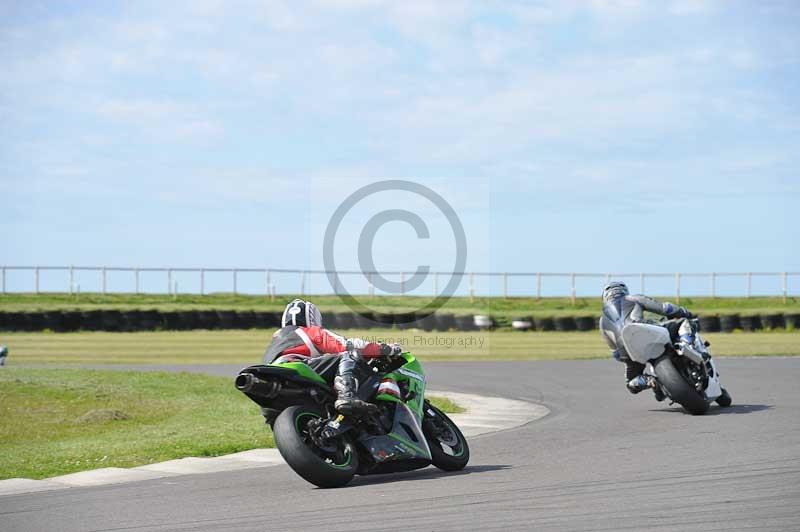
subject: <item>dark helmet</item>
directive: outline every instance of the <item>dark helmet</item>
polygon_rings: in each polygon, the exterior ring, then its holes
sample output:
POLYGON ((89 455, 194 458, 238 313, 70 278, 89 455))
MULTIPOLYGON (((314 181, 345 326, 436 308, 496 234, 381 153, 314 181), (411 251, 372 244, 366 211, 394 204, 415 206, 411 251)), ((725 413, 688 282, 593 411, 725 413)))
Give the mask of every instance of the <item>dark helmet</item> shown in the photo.
POLYGON ((616 301, 619 298, 629 295, 628 287, 622 282, 615 281, 607 283, 603 290, 602 296, 604 303, 608 303, 616 301))
POLYGON ((283 313, 281 321, 281 328, 288 325, 303 326, 322 326, 322 317, 320 312, 317 307, 313 303, 299 299, 295 299, 287 305, 283 313))

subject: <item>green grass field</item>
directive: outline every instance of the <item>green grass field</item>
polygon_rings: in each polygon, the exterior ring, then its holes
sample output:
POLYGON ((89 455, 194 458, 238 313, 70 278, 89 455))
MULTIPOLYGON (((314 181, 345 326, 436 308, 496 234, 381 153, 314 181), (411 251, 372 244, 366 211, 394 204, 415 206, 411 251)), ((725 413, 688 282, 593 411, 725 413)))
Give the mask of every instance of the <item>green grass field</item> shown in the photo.
MULTIPOLYGON (((250 449, 274 446, 273 438, 256 405, 233 387, 232 379, 185 373, 102 371, 79 369, 21 369, 8 367, 0 370, 0 478, 42 478, 103 467, 132 467, 187 456, 216 456, 250 449)), ((463 410, 449 399, 429 398, 446 412, 458 412, 463 410)))
MULTIPOLYGON (((120 333, 98 332, 55 333, 0 333, 0 342, 10 347, 9 365, 89 364, 239 364, 243 366, 259 362, 270 339, 270 332, 265 330, 234 330, 208 331, 187 331, 120 333)), ((609 352, 598 332, 528 332, 500 331, 468 333, 464 332, 430 332, 406 330, 341 331, 347 336, 401 343, 423 361, 477 360, 531 360, 607 358, 609 352)), ((800 355, 800 333, 784 332, 720 333, 703 335, 712 343, 711 350, 717 356, 800 355)))
MULTIPOLYGON (((269 297, 225 294, 200 295, 180 295, 173 297, 167 295, 99 294, 70 295, 66 294, 0 294, 0 310, 7 311, 59 310, 72 309, 153 309, 168 310, 187 309, 282 310, 287 301, 300 296, 290 295, 279 296, 272 302, 269 297)), ((505 317, 534 316, 597 315, 600 304, 600 298, 577 298, 574 305, 569 298, 544 298, 540 299, 516 297, 510 298, 475 298, 473 302, 468 297, 454 297, 445 304, 441 311, 457 314, 483 313, 505 317)), ((788 298, 785 305, 780 297, 754 297, 750 298, 682 298, 680 302, 698 314, 758 314, 800 312, 800 301, 795 297, 788 298)), ((365 297, 360 299, 376 311, 389 313, 417 310, 432 300, 428 297, 410 296, 377 296, 371 299, 365 297)), ((304 297, 313 299, 323 311, 334 312, 351 310, 340 297, 329 295, 304 297)), ((675 301, 674 297, 666 296, 664 300, 675 301)))

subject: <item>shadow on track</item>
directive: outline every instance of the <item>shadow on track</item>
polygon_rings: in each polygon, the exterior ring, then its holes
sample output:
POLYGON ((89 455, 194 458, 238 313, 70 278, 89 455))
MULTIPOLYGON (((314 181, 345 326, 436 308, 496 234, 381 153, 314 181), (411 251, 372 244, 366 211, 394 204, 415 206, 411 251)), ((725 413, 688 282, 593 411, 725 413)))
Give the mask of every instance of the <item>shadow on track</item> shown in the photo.
POLYGON ((363 486, 375 484, 436 479, 446 477, 453 477, 508 469, 513 466, 508 465, 479 465, 475 466, 467 466, 464 470, 453 472, 442 471, 434 467, 429 467, 422 469, 405 473, 400 473, 360 476, 356 476, 348 486, 351 487, 363 486))
MULTIPOLYGON (((730 414, 747 414, 764 411, 771 409, 774 405, 752 404, 734 404, 729 407, 723 407, 713 406, 703 415, 708 416, 712 416, 730 414)), ((673 408, 649 409, 650 412, 682 413, 687 415, 691 415, 681 407, 671 407, 673 408)))

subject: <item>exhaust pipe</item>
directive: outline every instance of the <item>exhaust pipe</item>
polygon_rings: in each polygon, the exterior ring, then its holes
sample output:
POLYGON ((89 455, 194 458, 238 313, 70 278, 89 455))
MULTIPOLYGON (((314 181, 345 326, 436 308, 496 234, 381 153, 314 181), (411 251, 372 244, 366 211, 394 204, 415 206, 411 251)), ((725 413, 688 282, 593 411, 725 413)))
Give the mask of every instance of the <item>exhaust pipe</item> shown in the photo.
POLYGON ((241 373, 235 378, 235 387, 242 392, 268 399, 276 397, 281 389, 280 383, 273 381, 266 381, 259 379, 251 373, 241 373))

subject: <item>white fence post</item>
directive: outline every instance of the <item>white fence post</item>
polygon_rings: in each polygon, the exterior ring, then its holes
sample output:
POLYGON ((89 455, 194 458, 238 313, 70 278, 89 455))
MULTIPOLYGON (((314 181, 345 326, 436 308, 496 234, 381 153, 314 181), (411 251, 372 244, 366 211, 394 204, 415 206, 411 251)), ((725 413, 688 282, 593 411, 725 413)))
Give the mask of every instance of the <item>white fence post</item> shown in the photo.
POLYGON ((438 292, 438 272, 435 272, 434 275, 434 289, 433 293, 434 297, 438 297, 439 293, 438 292))
POLYGON ((271 270, 267 269, 266 272, 266 287, 267 295, 271 295, 271 270))
POLYGON ((474 286, 474 273, 470 273, 470 301, 473 302, 474 300, 475 291, 474 286))
POLYGON ((233 269, 232 271, 233 289, 233 294, 236 295, 238 294, 238 287, 237 283, 238 279, 238 273, 237 269, 233 269))
POLYGON ((173 286, 172 277, 172 269, 168 269, 167 272, 167 282, 168 294, 172 293, 173 286))
POLYGON ((35 293, 39 295, 40 289, 39 290, 40 285, 39 283, 40 279, 40 270, 38 266, 35 269, 35 293))
POLYGON ((680 305, 680 281, 681 277, 680 273, 676 273, 675 275, 676 291, 676 303, 680 305))
POLYGON ((749 298, 751 297, 751 286, 752 276, 751 272, 747 272, 746 275, 746 297, 749 298))
POLYGON ((571 304, 574 306, 576 302, 576 274, 572 272, 571 277, 571 304))
POLYGON ((70 264, 69 271, 69 292, 71 296, 73 294, 74 286, 74 267, 70 264))
POLYGON ((714 298, 716 297, 716 286, 715 288, 716 280, 716 273, 712 271, 711 276, 711 297, 714 298))
POLYGON ((302 271, 301 273, 300 284, 300 295, 303 296, 305 295, 306 271, 302 271))
POLYGON ((139 269, 137 267, 134 271, 135 283, 135 292, 138 296, 140 293, 139 269))
POLYGON ((640 293, 644 294, 646 293, 645 286, 645 275, 644 273, 640 273, 640 293))
POLYGON ((370 298, 374 298, 374 286, 372 280, 372 272, 367 273, 368 287, 368 294, 370 298))
POLYGON ((200 272, 200 293, 201 295, 205 295, 205 269, 201 267, 200 272))
POLYGON ((506 298, 508 297, 508 286, 507 288, 508 274, 504 272, 503 277, 503 297, 506 298))
POLYGON ((541 298, 541 273, 537 273, 536 276, 536 299, 538 302, 541 298))
POLYGON ((2 276, 2 293, 5 294, 6 292, 6 267, 2 267, 1 278, 2 276))
POLYGON ((105 295, 107 292, 107 279, 106 266, 102 267, 102 293, 105 295))
POLYGON ((782 275, 782 286, 783 298, 783 302, 785 305, 787 301, 788 285, 788 278, 787 280, 788 275, 787 272, 783 272, 782 275))

